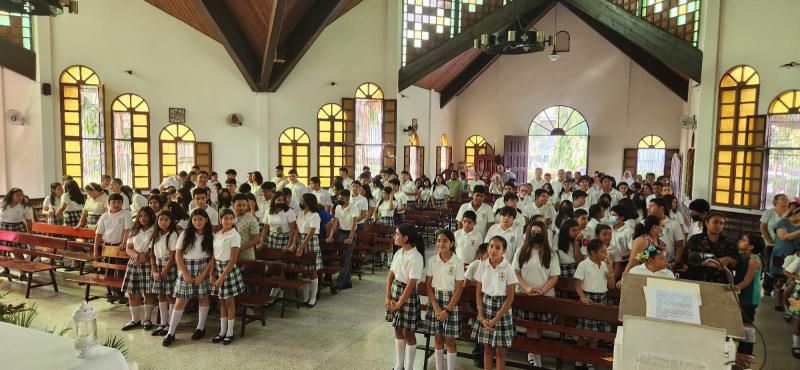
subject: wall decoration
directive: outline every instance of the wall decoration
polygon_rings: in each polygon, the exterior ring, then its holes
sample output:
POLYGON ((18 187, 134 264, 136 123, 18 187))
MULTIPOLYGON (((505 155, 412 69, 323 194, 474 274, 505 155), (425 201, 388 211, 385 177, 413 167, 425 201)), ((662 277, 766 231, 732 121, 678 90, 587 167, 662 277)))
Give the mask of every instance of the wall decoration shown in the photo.
POLYGON ((185 108, 169 108, 169 122, 172 123, 185 123, 185 116, 186 112, 185 108))

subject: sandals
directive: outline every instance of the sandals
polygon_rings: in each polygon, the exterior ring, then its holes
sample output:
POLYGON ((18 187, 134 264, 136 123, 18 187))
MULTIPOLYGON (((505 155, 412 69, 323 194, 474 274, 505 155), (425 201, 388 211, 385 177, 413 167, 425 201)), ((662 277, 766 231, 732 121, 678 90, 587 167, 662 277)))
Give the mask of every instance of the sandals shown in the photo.
POLYGON ((126 325, 122 327, 121 331, 126 331, 131 330, 135 328, 141 327, 142 324, 141 321, 136 322, 130 321, 129 321, 126 325))

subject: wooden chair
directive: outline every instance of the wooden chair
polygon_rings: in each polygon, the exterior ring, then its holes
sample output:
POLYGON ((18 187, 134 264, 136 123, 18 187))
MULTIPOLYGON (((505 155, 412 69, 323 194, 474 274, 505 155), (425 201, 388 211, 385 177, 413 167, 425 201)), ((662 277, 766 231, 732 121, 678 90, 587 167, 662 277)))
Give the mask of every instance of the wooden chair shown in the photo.
MULTIPOLYGON (((3 274, 12 282, 14 277, 9 270, 15 270, 19 272, 18 279, 27 281, 25 298, 29 298, 31 289, 46 286, 52 285, 55 292, 58 293, 58 288, 55 273, 56 266, 50 264, 32 261, 35 258, 47 258, 54 262, 59 260, 63 257, 55 254, 20 248, 9 246, 0 246, 0 253, 13 255, 10 257, 4 256, 0 256, 0 266, 9 271, 3 274), (50 282, 36 282, 33 277, 35 273, 44 272, 49 272, 50 282), (26 260, 24 256, 29 256, 30 260, 26 260)), ((58 239, 54 240, 38 240, 36 236, 8 231, 0 231, 0 241, 19 243, 27 243, 32 242, 35 244, 52 245, 59 242, 58 239)), ((60 242, 65 243, 63 239, 60 242)))
POLYGON ((236 301, 237 307, 241 309, 239 313, 242 323, 240 336, 244 337, 247 324, 257 321, 261 321, 262 327, 265 326, 266 314, 265 306, 271 302, 276 301, 275 297, 270 296, 269 291, 265 292, 259 284, 263 279, 277 271, 282 274, 282 264, 275 262, 239 259, 236 263, 240 268, 244 281, 256 287, 257 291, 249 291, 236 297, 236 301))
MULTIPOLYGON (((89 301, 103 297, 100 296, 90 296, 91 285, 103 286, 109 288, 121 289, 124 277, 124 273, 127 269, 127 264, 120 264, 98 261, 92 261, 90 266, 103 272, 85 274, 65 279, 68 281, 77 283, 86 286, 85 293, 85 300, 89 301), (114 271, 119 271, 121 276, 115 276, 114 271)), ((129 257, 126 252, 118 247, 102 247, 102 257, 107 258, 128 259, 129 257)))

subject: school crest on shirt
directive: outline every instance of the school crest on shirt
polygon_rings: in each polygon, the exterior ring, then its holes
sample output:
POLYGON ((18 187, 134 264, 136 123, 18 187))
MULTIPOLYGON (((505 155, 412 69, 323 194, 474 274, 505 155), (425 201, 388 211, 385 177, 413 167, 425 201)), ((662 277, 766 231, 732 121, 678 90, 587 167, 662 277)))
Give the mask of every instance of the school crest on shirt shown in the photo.
POLYGON ((448 275, 454 275, 455 271, 455 267, 451 265, 448 268, 448 275))
POLYGON ((409 259, 405 260, 403 262, 404 269, 408 269, 410 266, 411 260, 409 259))
POLYGON ((500 281, 504 281, 506 280, 506 276, 505 272, 500 272, 498 276, 498 280, 500 281))

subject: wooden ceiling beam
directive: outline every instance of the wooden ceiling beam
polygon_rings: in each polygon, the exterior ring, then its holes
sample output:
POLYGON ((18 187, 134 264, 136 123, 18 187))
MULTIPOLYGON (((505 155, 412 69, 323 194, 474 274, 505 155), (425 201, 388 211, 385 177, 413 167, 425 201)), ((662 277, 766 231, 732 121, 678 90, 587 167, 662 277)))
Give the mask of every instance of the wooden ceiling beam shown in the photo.
POLYGON ((493 33, 498 31, 515 21, 518 14, 525 14, 545 4, 554 4, 556 0, 516 0, 497 11, 484 17, 476 23, 441 45, 418 57, 399 70, 399 90, 401 91, 412 85, 417 81, 451 60, 473 46, 473 40, 485 33, 493 33))
MULTIPOLYGON (((450 101, 464 90, 494 62, 500 55, 491 55, 486 53, 482 53, 476 58, 464 69, 441 91, 440 98, 440 107, 443 108, 450 101)), ((530 29, 546 14, 556 5, 556 2, 542 3, 540 6, 521 16, 520 19, 525 25, 525 29, 530 29)))
POLYGON ((221 42, 239 69, 251 89, 256 92, 259 91, 256 81, 256 77, 260 71, 258 66, 259 60, 258 55, 249 42, 246 35, 239 25, 231 10, 223 1, 217 0, 197 0, 198 7, 212 25, 217 33, 221 42))
POLYGON ((319 0, 313 2, 309 9, 294 29, 291 34, 288 35, 283 44, 279 46, 285 51, 285 62, 273 66, 270 80, 266 91, 271 92, 275 92, 315 41, 327 25, 333 21, 350 2, 347 0, 319 0))
POLYGON ((286 4, 286 0, 272 0, 273 4, 273 11, 269 20, 269 24, 268 28, 269 32, 263 55, 261 67, 260 77, 258 81, 260 91, 265 91, 268 89, 270 80, 275 62, 279 40, 286 4))

